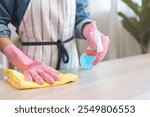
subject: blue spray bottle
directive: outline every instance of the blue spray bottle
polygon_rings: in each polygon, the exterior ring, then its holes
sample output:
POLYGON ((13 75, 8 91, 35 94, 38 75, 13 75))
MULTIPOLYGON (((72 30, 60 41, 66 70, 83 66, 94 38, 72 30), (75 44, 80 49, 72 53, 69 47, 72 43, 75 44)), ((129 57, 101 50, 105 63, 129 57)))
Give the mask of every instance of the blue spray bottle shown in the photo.
POLYGON ((95 56, 89 56, 85 53, 83 53, 80 58, 80 63, 82 68, 87 69, 91 69, 93 67, 93 63, 96 58, 95 56))

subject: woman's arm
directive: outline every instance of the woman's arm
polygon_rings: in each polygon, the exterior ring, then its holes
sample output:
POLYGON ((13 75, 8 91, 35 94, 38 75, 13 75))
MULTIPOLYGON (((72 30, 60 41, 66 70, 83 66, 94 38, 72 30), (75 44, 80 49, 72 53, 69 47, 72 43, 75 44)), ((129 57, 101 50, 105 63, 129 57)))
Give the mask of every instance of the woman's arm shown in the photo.
POLYGON ((0 37, 3 37, 1 38, 0 39, 6 38, 10 38, 11 34, 11 32, 9 28, 8 29, 8 25, 11 21, 11 17, 13 13, 14 9, 15 0, 2 0, 0 4, 0 37))
POLYGON ((9 38, 10 38, 11 34, 10 30, 8 27, 8 25, 11 21, 12 17, 11 17, 13 13, 14 9, 14 5, 16 0, 2 0, 2 1, 0 4, 0 49, 7 58, 10 63, 21 70, 24 74, 27 80, 29 81, 33 81, 33 80, 40 84, 44 84, 44 81, 50 84, 53 84, 55 81, 60 80, 60 76, 59 75, 60 73, 53 69, 41 62, 36 62, 32 60, 28 57, 19 49, 13 44, 9 38))
POLYGON ((91 18, 89 10, 88 11, 89 0, 76 0, 76 14, 75 29, 76 37, 80 38, 84 38, 82 34, 82 29, 84 25, 91 22, 92 21, 91 18))
POLYGON ((7 46, 13 42, 10 40, 11 32, 9 28, 8 29, 8 25, 11 21, 11 17, 13 13, 14 8, 15 0, 1 0, 0 5, 0 51, 4 52, 3 51, 3 49, 7 46))
POLYGON ((3 52, 4 48, 8 46, 8 45, 13 43, 12 42, 10 39, 4 37, 0 37, 0 51, 3 52))
POLYGON ((88 41, 90 49, 85 51, 87 55, 97 56, 96 57, 96 58, 94 62, 93 61, 93 65, 96 65, 102 61, 106 54, 108 50, 109 46, 109 38, 101 33, 97 28, 96 24, 95 22, 91 20, 90 14, 87 7, 88 7, 89 3, 89 0, 76 0, 77 5, 76 16, 76 27, 75 25, 76 32, 76 36, 80 38, 84 38, 88 41))

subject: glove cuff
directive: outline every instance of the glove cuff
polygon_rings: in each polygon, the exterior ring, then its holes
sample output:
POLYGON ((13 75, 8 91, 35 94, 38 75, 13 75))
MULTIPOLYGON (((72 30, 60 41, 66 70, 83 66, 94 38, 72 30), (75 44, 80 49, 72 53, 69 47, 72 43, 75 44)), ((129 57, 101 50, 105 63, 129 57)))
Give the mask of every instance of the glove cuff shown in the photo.
POLYGON ((96 23, 97 22, 93 21, 90 23, 86 24, 83 28, 83 35, 86 39, 87 38, 90 32, 94 32, 98 30, 97 29, 96 23))
POLYGON ((24 54, 21 50, 19 50, 14 44, 10 44, 4 48, 3 52, 4 54, 7 58, 10 63, 16 67, 22 70, 26 68, 26 66, 27 66, 32 63, 33 63, 33 61, 25 55, 24 54))

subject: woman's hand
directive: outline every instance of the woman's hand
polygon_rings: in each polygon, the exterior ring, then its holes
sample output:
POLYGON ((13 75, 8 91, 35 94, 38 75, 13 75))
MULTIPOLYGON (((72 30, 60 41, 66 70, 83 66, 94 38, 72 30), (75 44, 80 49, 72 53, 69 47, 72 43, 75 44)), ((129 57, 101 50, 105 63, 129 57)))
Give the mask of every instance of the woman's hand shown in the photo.
POLYGON ((59 72, 53 69, 41 62, 37 62, 33 61, 28 57, 20 50, 13 44, 11 43, 12 44, 8 44, 3 50, 3 52, 7 58, 10 63, 21 70, 24 73, 25 77, 27 80, 32 82, 33 81, 37 82, 39 84, 44 84, 44 82, 46 82, 50 84, 54 84, 54 82, 60 80, 59 74, 60 74, 59 72))
POLYGON ((86 24, 83 28, 83 35, 88 41, 90 49, 88 49, 84 51, 87 55, 92 56, 96 56, 96 58, 94 62, 93 61, 93 65, 96 65, 102 61, 106 54, 109 48, 109 44, 110 42, 109 37, 108 37, 101 33, 97 30, 97 26, 96 26, 95 22, 90 22, 92 23, 86 24))
POLYGON ((25 76, 27 80, 33 82, 31 81, 36 81, 37 83, 42 85, 42 83, 43 85, 45 81, 46 82, 50 84, 54 84, 56 82, 54 81, 59 81, 60 79, 59 74, 60 76, 60 73, 52 68, 48 66, 41 62, 33 62, 33 63, 27 66, 23 71, 25 76))

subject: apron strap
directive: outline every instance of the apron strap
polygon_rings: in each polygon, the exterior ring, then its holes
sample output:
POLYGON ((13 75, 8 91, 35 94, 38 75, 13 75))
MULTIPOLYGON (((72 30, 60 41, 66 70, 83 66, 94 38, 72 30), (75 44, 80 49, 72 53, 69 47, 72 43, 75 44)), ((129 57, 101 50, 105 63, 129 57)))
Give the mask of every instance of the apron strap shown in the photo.
POLYGON ((57 45, 58 51, 58 56, 57 65, 56 69, 59 70, 60 68, 61 59, 62 59, 64 63, 68 63, 69 61, 69 55, 65 47, 64 48, 64 44, 69 42, 75 38, 73 37, 72 37, 68 39, 64 41, 63 42, 60 38, 57 42, 21 42, 21 45, 24 46, 36 46, 51 45, 57 45))

